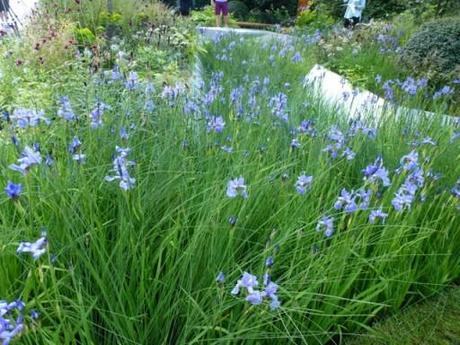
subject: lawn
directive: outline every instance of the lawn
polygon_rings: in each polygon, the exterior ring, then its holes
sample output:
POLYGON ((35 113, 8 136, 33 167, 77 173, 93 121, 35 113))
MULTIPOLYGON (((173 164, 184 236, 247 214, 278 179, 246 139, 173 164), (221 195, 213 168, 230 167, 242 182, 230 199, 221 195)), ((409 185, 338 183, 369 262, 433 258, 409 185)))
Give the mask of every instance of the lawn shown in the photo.
POLYGON ((386 321, 377 324, 369 334, 357 336, 357 340, 350 341, 345 344, 352 345, 365 345, 369 344, 378 345, 417 345, 415 344, 434 345, 457 344, 460 338, 460 327, 459 323, 460 313, 459 305, 460 299, 460 293, 457 287, 448 290, 440 295, 416 306, 407 309, 386 321))

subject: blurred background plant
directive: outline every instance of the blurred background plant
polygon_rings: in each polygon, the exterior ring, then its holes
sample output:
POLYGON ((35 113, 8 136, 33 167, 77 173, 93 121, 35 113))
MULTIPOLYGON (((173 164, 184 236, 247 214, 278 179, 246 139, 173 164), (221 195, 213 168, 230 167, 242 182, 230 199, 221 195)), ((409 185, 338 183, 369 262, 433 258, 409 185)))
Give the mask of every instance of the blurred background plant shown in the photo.
POLYGON ((414 75, 419 76, 423 75, 427 77, 438 85, 449 81, 460 76, 460 17, 453 17, 434 20, 422 25, 411 37, 406 43, 401 51, 400 58, 401 62, 405 64, 414 75))
MULTIPOLYGON (((199 9, 193 10, 190 17, 192 22, 196 25, 205 26, 214 26, 216 21, 215 18, 214 10, 212 6, 208 5, 203 7, 199 9)), ((232 27, 237 27, 236 21, 234 17, 232 11, 229 16, 229 26, 232 27)))
POLYGON ((311 1, 309 8, 300 12, 295 21, 295 25, 300 28, 308 28, 308 30, 312 31, 320 29, 325 29, 333 25, 337 21, 328 12, 328 8, 325 4, 318 2, 311 1))

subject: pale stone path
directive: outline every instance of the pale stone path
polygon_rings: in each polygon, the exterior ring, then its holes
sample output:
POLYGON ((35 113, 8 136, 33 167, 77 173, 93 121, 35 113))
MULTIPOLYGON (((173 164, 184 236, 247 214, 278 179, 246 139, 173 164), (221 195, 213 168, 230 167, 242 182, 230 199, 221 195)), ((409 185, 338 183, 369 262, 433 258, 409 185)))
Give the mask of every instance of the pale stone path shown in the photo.
POLYGON ((36 5, 37 0, 10 0, 11 9, 19 19, 19 20, 22 24, 27 21, 27 17, 32 13, 32 11, 36 5))
MULTIPOLYGON (((8 22, 9 23, 13 22, 16 23, 19 29, 26 23, 36 5, 37 0, 10 0, 10 14, 8 22)), ((5 23, 1 23, 4 25, 5 23)))

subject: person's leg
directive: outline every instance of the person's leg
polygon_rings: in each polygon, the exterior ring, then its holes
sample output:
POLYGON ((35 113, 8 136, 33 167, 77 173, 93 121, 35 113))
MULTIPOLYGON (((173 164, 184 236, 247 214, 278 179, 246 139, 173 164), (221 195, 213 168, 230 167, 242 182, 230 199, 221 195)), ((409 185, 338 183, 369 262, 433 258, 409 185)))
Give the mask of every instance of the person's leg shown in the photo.
POLYGON ((223 4, 222 2, 222 14, 224 18, 224 23, 225 27, 228 27, 228 16, 229 12, 228 7, 228 2, 224 2, 223 4))
POLYGON ((222 12, 221 5, 219 2, 215 2, 215 8, 216 22, 216 26, 219 27, 221 26, 221 16, 222 12))
POLYGON ((5 21, 9 20, 8 19, 9 1, 10 0, 0 0, 0 20, 5 21))
POLYGON ((359 17, 352 17, 352 28, 354 28, 359 22, 359 17))

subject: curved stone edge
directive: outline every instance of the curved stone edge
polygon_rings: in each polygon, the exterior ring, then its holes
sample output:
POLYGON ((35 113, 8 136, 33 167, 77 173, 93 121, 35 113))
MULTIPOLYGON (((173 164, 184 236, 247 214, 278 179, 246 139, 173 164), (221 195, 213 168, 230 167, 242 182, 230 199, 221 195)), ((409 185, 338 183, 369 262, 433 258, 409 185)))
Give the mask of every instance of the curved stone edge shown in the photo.
POLYGON ((288 41, 293 39, 292 36, 269 31, 253 29, 232 28, 226 27, 203 27, 201 26, 196 28, 201 38, 215 40, 227 35, 248 36, 256 37, 259 36, 268 36, 278 40, 283 40, 288 41))
POLYGON ((448 124, 458 123, 459 118, 443 114, 438 114, 418 109, 413 109, 401 106, 397 106, 390 102, 367 90, 361 90, 355 87, 346 79, 338 74, 333 72, 321 65, 316 64, 305 77, 303 84, 304 88, 312 88, 314 92, 318 93, 326 102, 340 108, 348 114, 352 118, 358 118, 365 117, 370 118, 366 114, 372 114, 371 121, 378 122, 382 120, 387 113, 398 118, 410 118, 416 122, 425 119, 432 119, 438 116, 442 117, 441 123, 445 125, 448 124))

